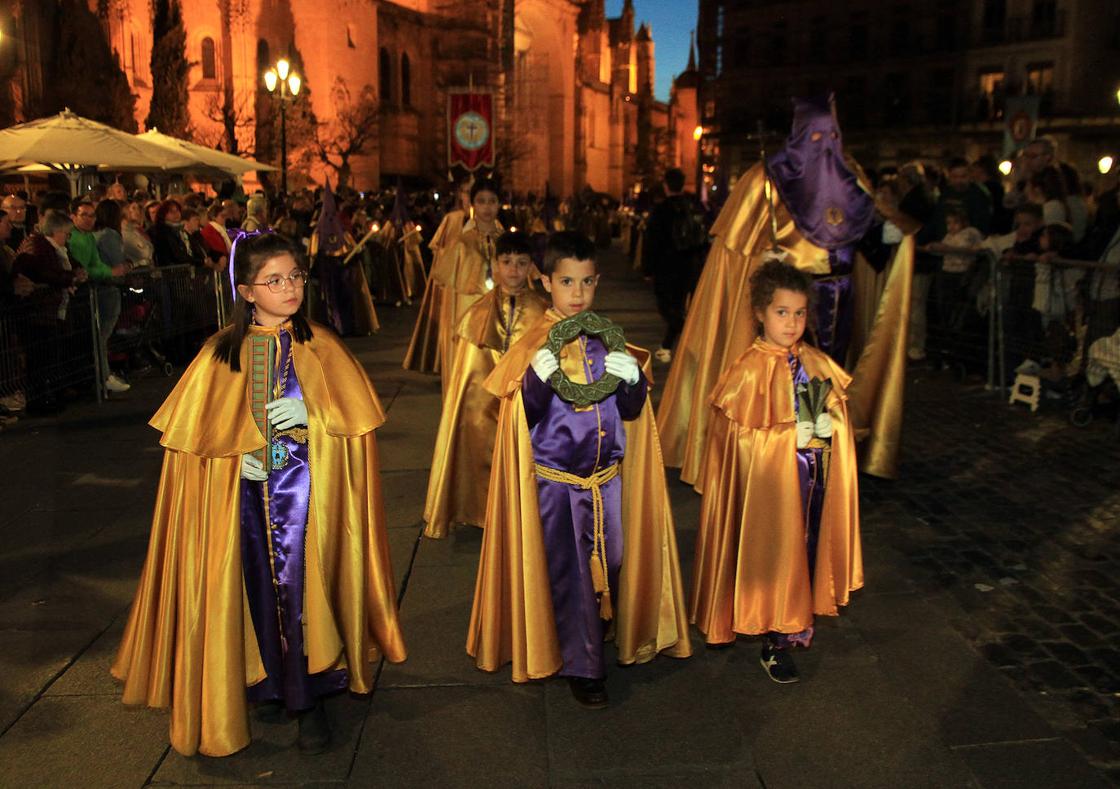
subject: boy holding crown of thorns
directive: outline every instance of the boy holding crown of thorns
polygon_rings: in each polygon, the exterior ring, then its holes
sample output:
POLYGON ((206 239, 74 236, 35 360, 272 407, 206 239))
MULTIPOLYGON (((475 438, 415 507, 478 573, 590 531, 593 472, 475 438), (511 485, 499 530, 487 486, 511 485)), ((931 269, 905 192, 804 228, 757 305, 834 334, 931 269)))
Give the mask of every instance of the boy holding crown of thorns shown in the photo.
POLYGON ((561 232, 549 239, 541 279, 553 305, 506 354, 485 383, 501 401, 482 549, 467 647, 480 669, 493 671, 509 660, 516 683, 558 674, 567 677, 576 700, 589 708, 606 706, 604 640, 613 634, 621 665, 645 662, 663 651, 680 658, 690 654, 676 546, 656 428, 647 398, 647 352, 625 344, 619 328, 589 311, 600 283, 592 243, 577 233, 561 232))

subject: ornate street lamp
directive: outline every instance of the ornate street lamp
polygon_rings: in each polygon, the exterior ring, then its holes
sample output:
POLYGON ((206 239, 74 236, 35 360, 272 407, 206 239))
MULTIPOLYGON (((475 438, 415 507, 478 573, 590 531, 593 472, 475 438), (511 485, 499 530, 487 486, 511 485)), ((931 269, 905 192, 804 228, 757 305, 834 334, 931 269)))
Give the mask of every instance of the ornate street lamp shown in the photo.
POLYGON ((264 83, 269 93, 277 97, 280 103, 281 125, 281 192, 287 195, 287 153, 286 130, 286 105, 289 100, 297 96, 301 88, 302 81, 299 75, 291 69, 289 61, 285 58, 281 58, 264 75, 264 83))

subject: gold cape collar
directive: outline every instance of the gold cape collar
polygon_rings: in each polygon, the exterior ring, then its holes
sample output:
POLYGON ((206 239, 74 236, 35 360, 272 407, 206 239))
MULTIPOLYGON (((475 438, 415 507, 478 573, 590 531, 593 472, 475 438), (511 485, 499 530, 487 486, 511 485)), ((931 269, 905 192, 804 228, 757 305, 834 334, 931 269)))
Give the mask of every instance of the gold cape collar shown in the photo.
POLYGON ((791 346, 787 348, 770 342, 764 339, 759 335, 753 340, 753 346, 757 349, 773 355, 779 355, 785 357, 792 353, 796 357, 800 357, 802 352, 802 341, 799 340, 791 346))

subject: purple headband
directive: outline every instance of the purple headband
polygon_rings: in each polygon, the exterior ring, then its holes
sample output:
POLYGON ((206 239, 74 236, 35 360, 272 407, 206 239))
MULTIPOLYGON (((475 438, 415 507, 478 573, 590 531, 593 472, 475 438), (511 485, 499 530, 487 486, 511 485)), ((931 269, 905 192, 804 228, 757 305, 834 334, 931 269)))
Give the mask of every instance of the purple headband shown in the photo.
POLYGON ((263 234, 267 234, 273 232, 269 230, 249 231, 234 229, 226 232, 234 235, 229 256, 228 273, 231 286, 232 299, 235 303, 238 298, 234 264, 236 250, 239 242, 247 238, 255 237, 263 234))

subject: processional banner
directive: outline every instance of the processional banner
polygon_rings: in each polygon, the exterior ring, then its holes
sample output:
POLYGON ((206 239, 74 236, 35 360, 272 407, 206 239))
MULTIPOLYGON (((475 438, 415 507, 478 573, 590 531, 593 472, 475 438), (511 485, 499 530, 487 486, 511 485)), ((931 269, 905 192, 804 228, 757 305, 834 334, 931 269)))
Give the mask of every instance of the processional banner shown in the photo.
POLYGON ((459 165, 472 172, 481 167, 493 167, 495 161, 493 131, 493 94, 465 90, 450 92, 448 96, 448 136, 449 166, 459 165))

